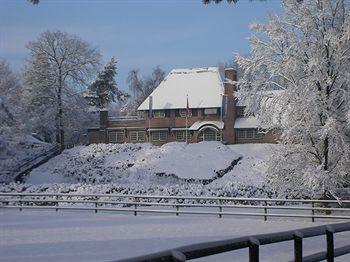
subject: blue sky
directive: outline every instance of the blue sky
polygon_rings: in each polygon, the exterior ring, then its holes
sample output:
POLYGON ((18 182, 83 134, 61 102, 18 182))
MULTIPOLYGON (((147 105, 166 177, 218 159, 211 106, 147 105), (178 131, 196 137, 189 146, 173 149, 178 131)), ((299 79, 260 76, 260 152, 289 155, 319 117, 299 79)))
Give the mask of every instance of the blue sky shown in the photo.
POLYGON ((23 66, 27 52, 25 46, 28 41, 35 40, 42 31, 57 29, 78 35, 92 45, 99 48, 106 62, 112 55, 118 59, 118 75, 117 80, 120 87, 127 90, 125 80, 128 72, 134 68, 140 69, 141 75, 148 75, 157 64, 168 73, 172 68, 204 66, 214 66, 221 62, 228 62, 235 53, 249 54, 249 43, 246 39, 252 32, 247 28, 251 22, 265 22, 269 14, 282 13, 279 0, 256 1, 241 0, 235 5, 224 3, 217 5, 203 5, 200 0, 41 0, 40 4, 36 6, 31 5, 25 0, 1 0, 0 19, 0 58, 5 58, 15 70, 20 70, 23 66))

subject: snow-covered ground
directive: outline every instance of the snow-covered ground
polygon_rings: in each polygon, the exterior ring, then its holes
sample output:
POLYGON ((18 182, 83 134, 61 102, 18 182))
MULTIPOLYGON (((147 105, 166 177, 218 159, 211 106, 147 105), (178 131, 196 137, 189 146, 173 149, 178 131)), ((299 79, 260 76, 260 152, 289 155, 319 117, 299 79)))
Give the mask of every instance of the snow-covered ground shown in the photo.
MULTIPOLYGON (((51 211, 36 211, 0 210, 0 261, 83 261, 108 261, 146 254, 189 244, 233 238, 242 236, 296 229, 323 224, 318 222, 313 223, 305 221, 300 222, 284 221, 263 222, 259 219, 225 218, 221 219, 209 216, 170 216, 162 215, 156 216, 149 215, 139 216, 105 213, 77 212, 61 211, 57 212, 51 211)), ((290 261, 293 257, 293 241, 269 245, 260 247, 261 261, 290 261)), ((193 261, 248 261, 248 250, 245 249, 200 259, 193 261)), ((304 240, 304 251, 306 255, 325 250, 325 237, 316 237, 304 240)), ((346 233, 336 234, 335 241, 336 247, 350 244, 350 234, 346 233)), ((350 261, 350 255, 339 258, 335 261, 350 261)))
POLYGON ((238 158, 240 154, 234 151, 229 147, 217 142, 205 142, 196 144, 176 143, 168 143, 160 147, 151 145, 147 143, 137 144, 95 144, 88 146, 78 146, 72 149, 66 150, 60 155, 33 171, 26 182, 34 184, 40 184, 50 182, 91 182, 107 182, 120 181, 120 175, 125 179, 147 179, 149 175, 162 174, 174 175, 180 178, 207 179, 214 177, 216 171, 228 167, 233 160, 238 158), (103 172, 103 176, 100 176, 100 172, 103 172))
POLYGON ((95 144, 88 146, 80 146, 66 150, 38 168, 34 169, 26 180, 25 184, 16 185, 0 186, 0 191, 21 191, 42 192, 46 191, 57 192, 104 193, 113 192, 117 193, 170 194, 186 195, 267 197, 272 195, 266 182, 266 160, 277 145, 267 144, 224 145, 219 142, 204 142, 192 144, 178 143, 167 143, 161 147, 151 145, 147 143, 137 144, 95 144))

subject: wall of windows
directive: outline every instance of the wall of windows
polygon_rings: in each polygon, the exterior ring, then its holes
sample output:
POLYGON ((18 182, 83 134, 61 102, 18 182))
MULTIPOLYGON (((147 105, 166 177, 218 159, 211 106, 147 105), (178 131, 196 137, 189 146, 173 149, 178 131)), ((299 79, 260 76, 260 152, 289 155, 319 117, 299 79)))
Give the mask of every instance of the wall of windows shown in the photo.
POLYGON ((259 140, 263 138, 264 134, 258 131, 260 130, 257 129, 236 129, 236 136, 237 140, 259 140))
POLYGON ((124 142, 124 131, 109 131, 108 134, 108 141, 111 143, 120 143, 124 142))
MULTIPOLYGON (((175 131, 175 137, 176 141, 186 141, 186 131, 184 130, 180 130, 182 131, 175 131)), ((190 141, 192 137, 191 133, 189 130, 187 133, 187 141, 190 141)))
POLYGON ((154 131, 151 133, 152 139, 152 141, 159 142, 163 142, 167 140, 167 131, 154 131))
POLYGON ((145 136, 146 132, 144 131, 130 131, 129 134, 131 143, 132 142, 144 142, 145 140, 145 136))
MULTIPOLYGON (((180 117, 186 117, 187 111, 186 109, 179 109, 179 113, 180 117)), ((192 116, 191 110, 189 110, 189 114, 188 117, 192 116)))
POLYGON ((221 134, 213 129, 211 128, 207 128, 203 130, 198 134, 198 139, 197 137, 198 142, 205 141, 221 141, 221 134))
POLYGON ((217 108, 205 108, 204 111, 204 115, 220 115, 220 110, 217 108))
POLYGON ((163 110, 153 110, 152 113, 153 113, 153 117, 156 118, 164 118, 165 116, 165 111, 163 110))

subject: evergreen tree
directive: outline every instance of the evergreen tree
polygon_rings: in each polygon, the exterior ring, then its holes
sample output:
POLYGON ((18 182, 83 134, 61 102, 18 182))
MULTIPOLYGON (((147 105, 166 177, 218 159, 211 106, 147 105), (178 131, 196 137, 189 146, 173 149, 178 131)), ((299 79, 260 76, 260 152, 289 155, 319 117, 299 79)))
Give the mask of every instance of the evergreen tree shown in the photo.
POLYGON ((110 61, 105 64, 103 70, 99 71, 96 77, 92 83, 88 88, 88 91, 83 96, 88 100, 89 104, 98 108, 102 109, 106 107, 113 102, 120 101, 124 101, 129 95, 125 92, 121 91, 117 88, 117 84, 114 78, 117 73, 116 61, 113 56, 110 61))

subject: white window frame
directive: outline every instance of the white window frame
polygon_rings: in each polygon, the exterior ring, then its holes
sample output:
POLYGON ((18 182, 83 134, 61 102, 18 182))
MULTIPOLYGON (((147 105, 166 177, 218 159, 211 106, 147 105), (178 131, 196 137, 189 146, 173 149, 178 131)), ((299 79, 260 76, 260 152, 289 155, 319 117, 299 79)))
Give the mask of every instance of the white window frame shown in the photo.
POLYGON ((163 142, 167 141, 167 131, 153 131, 152 133, 151 131, 152 141, 157 142, 163 142))
POLYGON ((130 131, 129 134, 131 143, 132 142, 144 142, 146 139, 146 132, 144 131, 130 131), (135 139, 132 138, 134 137, 135 139))
MULTIPOLYGON (((179 113, 180 117, 185 118, 187 113, 187 109, 179 109, 179 113)), ((190 108, 189 110, 189 114, 188 117, 191 117, 192 116, 192 112, 190 108)))
POLYGON ((125 137, 124 131, 109 131, 108 134, 108 141, 111 143, 120 143, 124 142, 124 135, 125 137))
POLYGON ((221 132, 216 131, 216 130, 208 128, 207 128, 203 130, 199 133, 197 141, 198 140, 199 142, 204 141, 221 141, 221 132), (215 138, 213 137, 211 137, 215 139, 208 139, 208 133, 204 133, 207 131, 211 131, 215 133, 215 138))
MULTIPOLYGON (((175 131, 175 140, 178 141, 186 141, 186 131, 184 130, 177 130, 179 131, 175 131)), ((190 131, 188 131, 187 134, 187 141, 191 140, 192 139, 192 135, 190 131)))
POLYGON ((218 113, 218 109, 216 108, 205 108, 204 111, 204 115, 217 115, 218 113))
POLYGON ((259 132, 259 130, 255 128, 248 128, 246 129, 237 129, 236 131, 236 135, 237 139, 244 140, 262 140, 263 138, 264 137, 262 132, 259 132), (252 135, 249 135, 250 134, 252 135))
POLYGON ((153 110, 153 117, 156 118, 165 118, 165 111, 163 110, 153 110))

